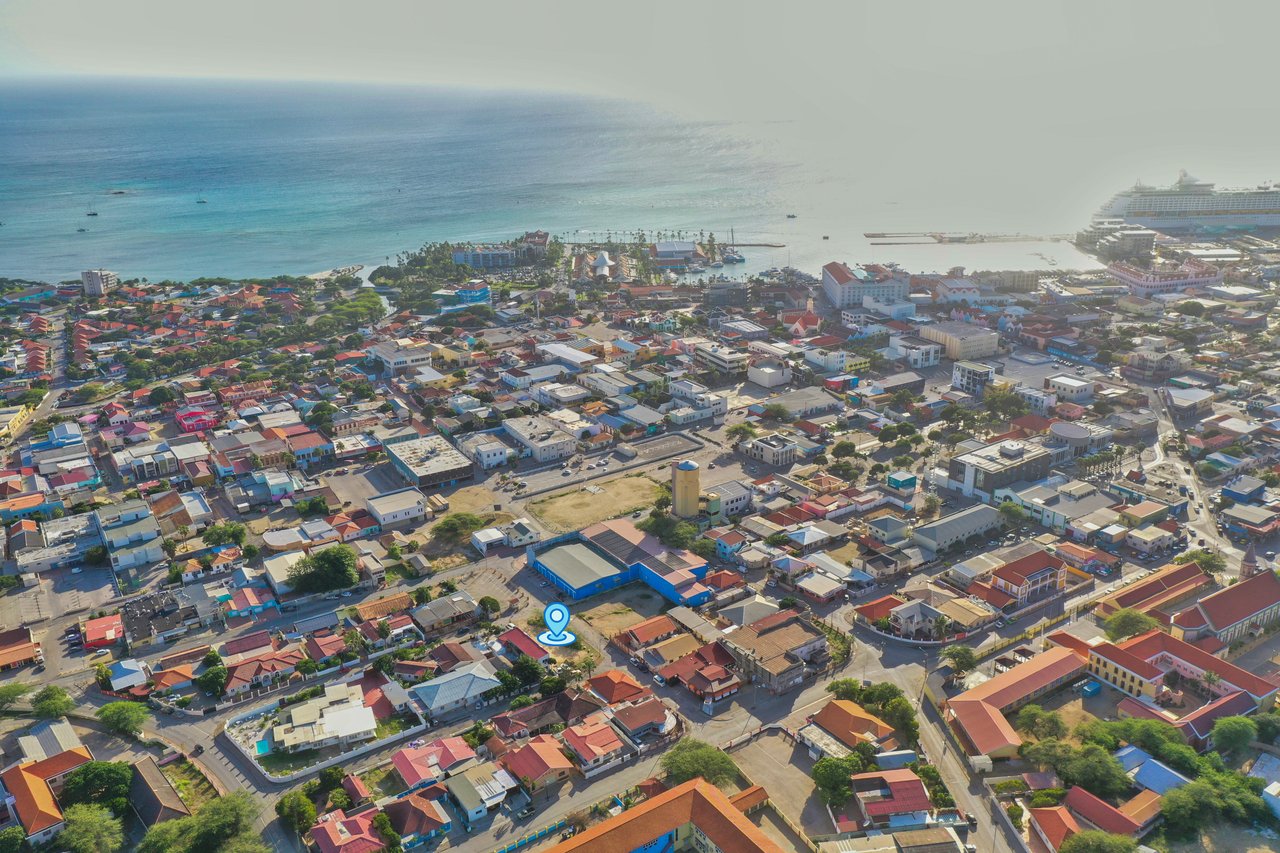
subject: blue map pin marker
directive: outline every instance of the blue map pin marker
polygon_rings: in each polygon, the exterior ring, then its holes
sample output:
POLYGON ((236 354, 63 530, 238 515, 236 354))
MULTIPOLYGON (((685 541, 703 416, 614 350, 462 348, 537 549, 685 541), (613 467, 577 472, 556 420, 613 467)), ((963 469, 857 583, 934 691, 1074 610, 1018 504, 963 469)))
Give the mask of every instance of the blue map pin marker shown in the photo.
POLYGON ((571 613, 563 603, 557 602, 552 602, 545 607, 543 617, 548 630, 538 636, 538 641, 544 645, 557 646, 567 646, 573 644, 577 639, 575 635, 566 631, 571 618, 571 613))

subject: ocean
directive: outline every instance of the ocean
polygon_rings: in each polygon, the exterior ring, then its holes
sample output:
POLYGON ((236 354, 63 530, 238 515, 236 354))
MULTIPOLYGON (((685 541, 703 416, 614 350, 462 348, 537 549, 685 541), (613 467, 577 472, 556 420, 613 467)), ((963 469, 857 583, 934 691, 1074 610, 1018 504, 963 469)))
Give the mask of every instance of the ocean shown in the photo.
POLYGON ((430 241, 497 241, 540 227, 571 241, 628 233, 715 234, 719 242, 783 244, 743 248, 749 263, 725 271, 740 274, 790 264, 815 273, 825 261, 896 262, 911 270, 1092 268, 1097 265, 1065 242, 1032 241, 955 245, 873 245, 863 232, 935 231, 1063 234, 1078 228, 1105 197, 1064 204, 1014 178, 996 187, 977 169, 970 177, 892 167, 893 144, 841 140, 839 145, 813 144, 821 129, 748 117, 736 121, 680 118, 651 107, 582 97, 362 86, 98 80, 0 84, 0 276, 59 281, 96 266, 151 280, 307 274, 350 264, 376 265, 430 241))

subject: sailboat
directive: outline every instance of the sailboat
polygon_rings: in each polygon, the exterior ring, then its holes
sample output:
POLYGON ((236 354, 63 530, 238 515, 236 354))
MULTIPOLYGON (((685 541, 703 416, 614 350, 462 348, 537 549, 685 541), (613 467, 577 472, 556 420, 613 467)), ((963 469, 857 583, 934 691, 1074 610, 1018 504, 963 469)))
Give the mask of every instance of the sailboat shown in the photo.
POLYGON ((198 204, 206 204, 207 202, 203 195, 202 190, 198 195, 196 202, 198 204))

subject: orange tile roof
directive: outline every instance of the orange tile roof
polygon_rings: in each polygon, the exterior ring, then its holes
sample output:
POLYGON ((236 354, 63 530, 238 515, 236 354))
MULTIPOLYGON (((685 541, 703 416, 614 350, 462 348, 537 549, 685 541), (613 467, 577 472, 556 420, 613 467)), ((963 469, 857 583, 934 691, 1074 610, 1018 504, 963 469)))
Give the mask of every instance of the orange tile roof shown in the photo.
POLYGON ((61 775, 92 760, 92 755, 86 747, 76 747, 41 761, 22 764, 8 770, 0 776, 0 781, 14 799, 17 814, 28 836, 33 835, 56 825, 62 821, 63 814, 46 779, 61 775))
POLYGON ((380 618, 413 607, 413 597, 408 592, 401 592, 357 605, 355 609, 361 621, 380 618))
POLYGON ((547 853, 631 853, 674 829, 693 824, 719 849, 736 853, 784 853, 783 849, 754 824, 717 788, 701 779, 694 779, 656 796, 551 848, 547 853))
POLYGON ((1081 831, 1081 827, 1069 811, 1063 805, 1045 808, 1032 808, 1028 810, 1029 817, 1039 828, 1051 846, 1052 850, 1057 851, 1066 839, 1081 831))
POLYGON ((533 738, 525 745, 503 756, 500 763, 517 779, 528 779, 536 783, 550 773, 573 769, 573 765, 562 752, 559 741, 548 735, 540 735, 533 738))
POLYGON ((832 699, 812 718, 814 722, 847 746, 854 747, 860 742, 874 743, 892 734, 893 728, 855 702, 847 700, 832 699))

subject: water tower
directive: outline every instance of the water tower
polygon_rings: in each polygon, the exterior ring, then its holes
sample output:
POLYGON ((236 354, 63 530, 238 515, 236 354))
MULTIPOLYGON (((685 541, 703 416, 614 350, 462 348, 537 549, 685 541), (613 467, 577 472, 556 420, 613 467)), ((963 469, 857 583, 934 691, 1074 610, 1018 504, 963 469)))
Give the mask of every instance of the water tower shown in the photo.
POLYGON ((684 460, 672 465, 672 513, 678 517, 685 518, 695 518, 699 513, 700 484, 700 465, 692 460, 684 460))

